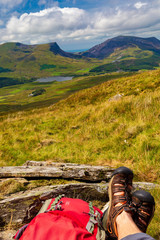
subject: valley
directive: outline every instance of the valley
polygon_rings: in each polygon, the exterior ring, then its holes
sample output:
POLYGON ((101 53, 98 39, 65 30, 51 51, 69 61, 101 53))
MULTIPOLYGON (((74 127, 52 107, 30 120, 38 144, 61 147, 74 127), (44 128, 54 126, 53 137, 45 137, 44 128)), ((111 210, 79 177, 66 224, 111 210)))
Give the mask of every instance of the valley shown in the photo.
POLYGON ((27 45, 19 43, 6 43, 0 45, 0 87, 1 87, 32 82, 39 78, 57 76, 92 76, 98 74, 117 72, 132 72, 142 70, 152 70, 159 68, 160 60, 160 41, 155 38, 147 38, 147 39, 135 37, 120 36, 109 40, 108 40, 86 51, 77 53, 69 53, 62 50, 56 42, 46 44, 34 45, 27 45))
POLYGON ((160 42, 158 39, 152 38, 145 39, 133 37, 126 37, 120 36, 109 40, 86 51, 73 54, 63 51, 56 42, 38 45, 26 45, 19 43, 7 43, 0 45, 0 115, 22 110, 27 110, 49 106, 77 91, 95 86, 109 80, 136 74, 136 72, 141 71, 152 70, 159 69, 160 61, 160 42), (73 77, 72 80, 61 82, 56 81, 43 83, 41 82, 36 82, 37 79, 51 77, 57 79, 60 77, 73 77), (38 94, 31 98, 32 92, 41 90, 42 89, 43 94, 38 94))
POLYGON ((62 82, 53 81, 55 82, 33 82, 11 86, 0 88, 0 115, 6 114, 10 112, 15 112, 15 111, 31 109, 44 107, 49 106, 67 97, 73 93, 80 90, 92 87, 99 84, 107 81, 125 76, 133 75, 133 73, 114 73, 112 74, 106 74, 98 76, 91 76, 72 78, 74 79, 62 82), (29 96, 32 92, 39 89, 45 89, 45 93, 34 97, 29 96))

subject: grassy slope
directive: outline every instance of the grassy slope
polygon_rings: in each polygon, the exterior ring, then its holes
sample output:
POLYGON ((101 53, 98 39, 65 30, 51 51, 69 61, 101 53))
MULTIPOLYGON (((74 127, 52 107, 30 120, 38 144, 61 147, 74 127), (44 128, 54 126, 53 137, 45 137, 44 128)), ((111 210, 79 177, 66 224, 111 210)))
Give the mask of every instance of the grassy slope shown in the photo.
POLYGON ((98 72, 96 73, 103 72, 123 71, 136 71, 144 69, 145 70, 151 70, 159 67, 160 61, 160 55, 158 54, 153 53, 152 51, 142 50, 140 48, 136 47, 131 47, 126 49, 120 50, 122 49, 116 49, 114 53, 104 60, 103 64, 91 69, 90 72, 98 72))
MULTIPOLYGON (((116 167, 122 165, 132 168, 135 174, 135 179, 143 181, 148 181, 159 182, 160 178, 160 146, 159 148, 160 137, 160 71, 156 70, 138 74, 133 76, 121 78, 106 82, 92 88, 80 91, 54 105, 44 109, 37 109, 30 111, 24 111, 1 117, 0 130, 0 165, 18 165, 24 163, 27 159, 40 160, 49 160, 69 162, 109 165, 116 167), (125 94, 119 101, 108 100, 118 93, 125 94)), ((160 198, 159 197, 160 191, 158 189, 151 191, 156 201, 156 211, 155 216, 147 232, 158 240, 160 235, 159 224, 160 198)))
POLYGON ((160 210, 160 197, 159 199, 160 193, 160 189, 156 188, 158 189, 151 190, 150 192, 154 197, 156 206, 155 209, 155 213, 153 218, 147 230, 147 233, 157 240, 159 240, 160 238, 160 227, 159 229, 160 218, 159 214, 160 210))

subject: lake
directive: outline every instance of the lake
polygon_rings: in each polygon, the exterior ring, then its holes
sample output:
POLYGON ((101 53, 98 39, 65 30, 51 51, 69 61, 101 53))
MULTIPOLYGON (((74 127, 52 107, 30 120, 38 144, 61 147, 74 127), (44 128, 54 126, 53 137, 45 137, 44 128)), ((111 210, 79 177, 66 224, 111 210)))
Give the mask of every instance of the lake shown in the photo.
POLYGON ((42 82, 40 83, 47 82, 57 81, 60 82, 70 80, 72 80, 73 77, 69 77, 57 76, 52 76, 54 77, 40 78, 35 81, 36 82, 42 82))

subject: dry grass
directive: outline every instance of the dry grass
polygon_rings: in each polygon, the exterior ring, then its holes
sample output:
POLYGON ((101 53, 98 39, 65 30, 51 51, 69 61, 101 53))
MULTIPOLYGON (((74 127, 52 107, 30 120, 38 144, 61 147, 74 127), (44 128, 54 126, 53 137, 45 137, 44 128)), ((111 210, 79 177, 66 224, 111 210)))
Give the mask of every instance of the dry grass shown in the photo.
POLYGON ((0 196, 2 199, 3 195, 6 195, 14 193, 20 191, 25 190, 25 186, 24 182, 20 182, 16 180, 18 179, 10 179, 6 180, 0 183, 0 196))
POLYGON ((147 233, 157 240, 160 240, 160 229, 159 227, 160 219, 159 215, 160 211, 160 197, 159 199, 160 193, 160 187, 159 189, 155 189, 150 191, 153 196, 154 196, 156 205, 155 209, 155 213, 153 218, 148 228, 147 233))

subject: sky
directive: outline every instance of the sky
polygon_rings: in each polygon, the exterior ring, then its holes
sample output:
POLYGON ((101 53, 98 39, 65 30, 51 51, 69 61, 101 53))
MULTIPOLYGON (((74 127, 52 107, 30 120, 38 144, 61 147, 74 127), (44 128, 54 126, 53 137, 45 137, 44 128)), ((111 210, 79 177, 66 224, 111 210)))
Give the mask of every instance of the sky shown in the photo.
POLYGON ((57 42, 60 47, 64 50, 75 50, 88 49, 109 39, 120 35, 146 37, 156 37, 160 40, 160 0, 0 0, 0 44, 7 42, 20 42, 26 44, 42 44, 52 42, 57 42))

